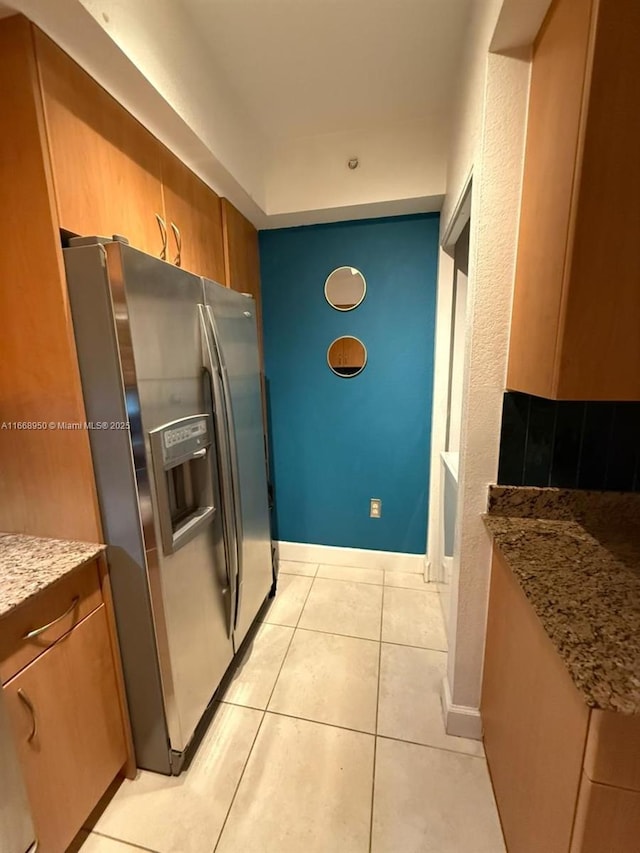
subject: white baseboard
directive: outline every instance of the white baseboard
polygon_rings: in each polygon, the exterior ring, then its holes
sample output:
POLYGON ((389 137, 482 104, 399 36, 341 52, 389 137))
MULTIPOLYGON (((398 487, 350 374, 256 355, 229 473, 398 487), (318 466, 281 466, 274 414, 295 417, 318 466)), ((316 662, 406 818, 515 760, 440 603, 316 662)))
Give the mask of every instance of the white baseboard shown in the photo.
POLYGON ((381 569, 423 574, 425 565, 425 555, 330 546, 281 541, 277 543, 280 560, 353 567, 381 569))
POLYGON ((481 740, 483 731, 481 715, 479 709, 469 706, 456 705, 452 703, 448 679, 446 675, 442 681, 441 698, 446 734, 460 737, 481 740))

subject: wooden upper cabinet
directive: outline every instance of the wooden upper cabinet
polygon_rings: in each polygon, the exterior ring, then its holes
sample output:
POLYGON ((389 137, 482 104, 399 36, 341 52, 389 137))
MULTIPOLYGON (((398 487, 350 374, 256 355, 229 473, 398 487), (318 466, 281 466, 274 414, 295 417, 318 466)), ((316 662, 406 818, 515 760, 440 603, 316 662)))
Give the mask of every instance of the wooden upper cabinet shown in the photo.
POLYGON ((225 285, 225 275, 221 203, 217 194, 205 184, 165 147, 161 145, 162 177, 167 224, 169 234, 167 260, 178 264, 183 268, 225 285))
POLYGON ((150 133, 56 45, 34 27, 36 49, 60 227, 78 234, 111 236, 115 233, 125 236, 134 247, 158 256, 162 249, 162 235, 156 216, 164 217, 159 143, 150 133))
POLYGON ((226 281, 227 286, 239 292, 251 294, 255 298, 259 343, 262 360, 263 354, 262 305, 261 296, 258 233, 254 225, 226 199, 222 199, 223 228, 225 255, 226 281))
POLYGON ((343 343, 344 365, 355 368, 362 368, 365 362, 365 352, 364 347, 360 340, 349 336, 343 338, 343 343))
POLYGON ((7 237, 0 255, 0 317, 4 318, 0 338, 0 394, 3 422, 32 422, 34 428, 0 430, 0 530, 100 542, 101 530, 88 432, 84 430, 46 430, 49 422, 82 422, 86 419, 65 282, 58 224, 54 208, 52 184, 30 22, 18 15, 0 20, 0 89, 2 93, 2 130, 0 137, 0 228, 7 237))
POLYGON ((640 223, 637 195, 640 191, 640 104, 637 93, 640 4, 635 0, 554 0, 534 47, 507 388, 556 399, 640 400, 640 255, 635 249, 640 223))

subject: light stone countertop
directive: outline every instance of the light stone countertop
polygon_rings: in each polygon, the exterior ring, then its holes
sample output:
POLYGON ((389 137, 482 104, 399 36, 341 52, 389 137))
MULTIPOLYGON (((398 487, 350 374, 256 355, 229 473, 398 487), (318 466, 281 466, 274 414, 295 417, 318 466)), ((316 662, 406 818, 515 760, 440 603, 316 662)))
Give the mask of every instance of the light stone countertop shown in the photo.
POLYGON ((594 708, 630 714, 640 714, 640 494, 585 492, 554 489, 491 486, 489 493, 489 508, 485 523, 588 706, 594 708))
POLYGON ((104 545, 72 541, 43 538, 17 534, 0 533, 0 618, 60 579, 65 575, 101 554, 105 549, 104 545))

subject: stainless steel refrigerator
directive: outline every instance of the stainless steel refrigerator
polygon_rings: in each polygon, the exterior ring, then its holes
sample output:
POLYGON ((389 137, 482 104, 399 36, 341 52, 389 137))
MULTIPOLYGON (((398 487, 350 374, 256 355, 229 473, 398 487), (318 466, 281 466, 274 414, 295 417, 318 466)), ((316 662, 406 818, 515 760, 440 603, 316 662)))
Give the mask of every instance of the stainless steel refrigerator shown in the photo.
POLYGON ((63 251, 104 534, 109 550, 112 588, 138 767, 168 774, 179 773, 190 745, 216 690, 272 586, 271 546, 255 306, 252 299, 182 270, 114 239, 77 238, 63 251))

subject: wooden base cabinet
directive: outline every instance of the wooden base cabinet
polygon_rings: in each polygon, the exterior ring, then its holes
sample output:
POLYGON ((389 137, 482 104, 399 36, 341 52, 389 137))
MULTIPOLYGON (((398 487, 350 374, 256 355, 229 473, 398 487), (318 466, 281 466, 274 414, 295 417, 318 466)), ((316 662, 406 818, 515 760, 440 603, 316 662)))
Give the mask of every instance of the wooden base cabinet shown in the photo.
POLYGON ((498 551, 494 551, 485 653, 485 662, 481 711, 484 730, 484 744, 502 824, 509 853, 568 853, 587 733, 589 713, 513 574, 498 551))
POLYGON ((593 782, 583 773, 577 807, 574 831, 570 853, 635 853, 640 847, 640 792, 613 787, 593 782))
POLYGON ((126 755, 105 608, 102 604, 98 609, 5 685, 4 690, 17 741, 17 747, 23 768, 37 836, 42 853, 62 853, 125 763, 126 755))
POLYGON ((640 717, 588 709, 517 580, 499 551, 494 547, 481 708, 484 730, 484 745, 508 852, 513 853, 637 853, 640 844, 640 717))
POLYGON ((64 853, 113 780, 119 775, 134 776, 135 765, 106 564, 100 559, 80 567, 0 620, 0 653, 3 677, 3 700, 10 719, 27 792, 40 853, 64 853), (37 632, 33 639, 26 635, 37 632))

